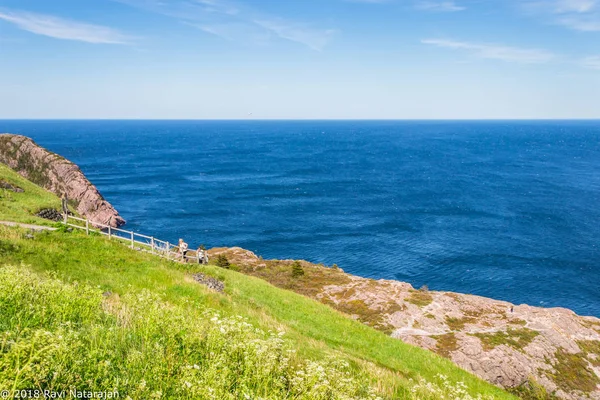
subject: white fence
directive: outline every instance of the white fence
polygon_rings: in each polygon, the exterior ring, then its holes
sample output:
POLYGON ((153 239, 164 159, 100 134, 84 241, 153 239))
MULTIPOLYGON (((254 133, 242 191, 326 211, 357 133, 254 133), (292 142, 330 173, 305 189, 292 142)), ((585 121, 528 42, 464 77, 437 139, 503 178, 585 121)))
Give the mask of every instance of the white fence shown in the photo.
POLYGON ((130 246, 130 248, 151 253, 174 261, 204 263, 208 261, 207 255, 202 260, 199 252, 191 250, 187 251, 183 256, 178 246, 151 236, 144 235, 134 232, 112 227, 108 225, 69 215, 64 215, 63 223, 67 226, 85 231, 88 235, 92 232, 107 236, 110 240, 114 239, 130 246))

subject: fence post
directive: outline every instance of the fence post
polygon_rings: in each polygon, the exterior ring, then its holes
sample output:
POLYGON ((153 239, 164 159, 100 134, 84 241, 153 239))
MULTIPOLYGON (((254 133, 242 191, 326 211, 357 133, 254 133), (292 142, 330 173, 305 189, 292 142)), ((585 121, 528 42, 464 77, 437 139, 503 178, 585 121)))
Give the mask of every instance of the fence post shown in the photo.
POLYGON ((134 249, 134 233, 135 232, 131 231, 131 248, 134 249))
POLYGON ((64 224, 67 225, 68 223, 68 214, 66 211, 64 214, 64 224))
POLYGON ((154 237, 151 237, 151 250, 152 254, 154 254, 155 248, 155 244, 154 237))
POLYGON ((86 234, 89 235, 89 219, 86 218, 86 234))
POLYGON ((169 242, 166 242, 166 253, 165 255, 167 259, 169 259, 170 247, 170 246, 169 242))
POLYGON ((108 227, 108 235, 110 241, 112 238, 111 226, 109 224, 108 227))

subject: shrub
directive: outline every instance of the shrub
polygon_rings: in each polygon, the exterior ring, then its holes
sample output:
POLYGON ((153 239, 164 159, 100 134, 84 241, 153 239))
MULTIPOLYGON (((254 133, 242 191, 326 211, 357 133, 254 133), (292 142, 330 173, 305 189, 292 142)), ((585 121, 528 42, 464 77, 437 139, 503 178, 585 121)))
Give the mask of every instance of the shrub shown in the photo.
POLYGON ((304 270, 302 266, 299 261, 294 261, 293 265, 292 266, 292 276, 295 278, 302 276, 305 274, 304 270))
POLYGON ((409 297, 405 299, 406 301, 416 305, 420 307, 424 307, 432 303, 433 301, 433 297, 429 292, 423 291, 411 291, 411 293, 409 297))
POLYGON ((229 269, 231 265, 226 255, 222 254, 220 254, 217 256, 216 263, 217 266, 222 268, 229 269))
POLYGON ((560 399, 554 394, 550 393, 532 377, 529 377, 528 381, 519 386, 515 388, 510 389, 509 391, 523 400, 556 400, 560 399))

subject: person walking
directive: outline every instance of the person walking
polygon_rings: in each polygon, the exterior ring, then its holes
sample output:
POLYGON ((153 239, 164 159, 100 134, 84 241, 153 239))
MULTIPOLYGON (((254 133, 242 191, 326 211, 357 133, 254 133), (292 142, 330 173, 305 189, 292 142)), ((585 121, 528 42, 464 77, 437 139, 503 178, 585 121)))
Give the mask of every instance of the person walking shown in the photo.
POLYGON ((184 261, 186 261, 186 257, 188 250, 188 245, 184 240, 180 238, 178 246, 181 259, 184 261))
POLYGON ((208 254, 204 246, 202 244, 197 250, 197 255, 198 263, 201 264, 208 264, 208 254))

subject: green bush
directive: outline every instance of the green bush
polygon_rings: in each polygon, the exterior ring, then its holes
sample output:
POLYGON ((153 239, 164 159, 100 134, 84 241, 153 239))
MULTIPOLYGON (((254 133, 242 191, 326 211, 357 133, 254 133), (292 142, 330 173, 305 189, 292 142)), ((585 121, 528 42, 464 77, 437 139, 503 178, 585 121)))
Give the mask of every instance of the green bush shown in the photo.
POLYGON ((518 387, 511 389, 510 391, 521 399, 526 400, 558 400, 559 398, 554 395, 550 393, 542 386, 531 377, 528 381, 518 387))
POLYGON ((231 265, 226 255, 222 254, 220 254, 217 256, 216 263, 217 266, 222 268, 229 269, 231 265))
POLYGON ((299 261, 294 261, 293 265, 292 266, 292 276, 296 278, 304 275, 305 273, 303 268, 299 261))

